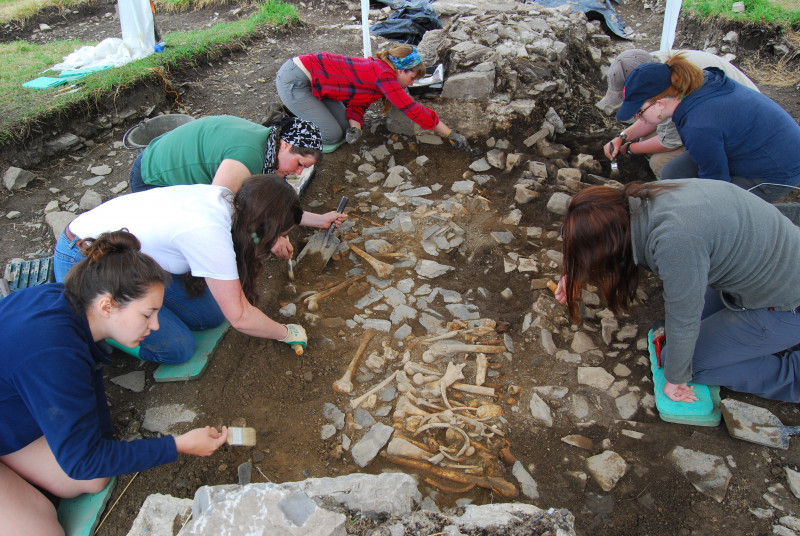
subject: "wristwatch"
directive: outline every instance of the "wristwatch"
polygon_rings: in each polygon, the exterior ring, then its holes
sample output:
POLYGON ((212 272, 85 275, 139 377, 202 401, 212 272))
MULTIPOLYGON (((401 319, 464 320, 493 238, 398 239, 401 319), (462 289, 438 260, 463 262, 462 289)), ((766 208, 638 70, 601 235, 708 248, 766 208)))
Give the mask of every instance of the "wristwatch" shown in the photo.
POLYGON ((627 142, 623 147, 627 156, 633 156, 636 154, 631 151, 631 146, 633 142, 627 142))
POLYGON ((623 131, 618 134, 618 136, 623 142, 624 143, 628 140, 628 136, 626 132, 623 131))

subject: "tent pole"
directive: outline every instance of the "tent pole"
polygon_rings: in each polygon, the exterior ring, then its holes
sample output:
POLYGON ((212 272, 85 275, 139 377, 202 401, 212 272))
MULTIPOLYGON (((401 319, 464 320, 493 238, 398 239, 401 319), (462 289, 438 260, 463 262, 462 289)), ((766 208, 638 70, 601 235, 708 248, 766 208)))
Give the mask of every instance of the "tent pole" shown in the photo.
POLYGON ((371 44, 369 30, 369 0, 361 0, 362 33, 363 35, 363 53, 365 58, 372 56, 371 44))
POLYGON ((682 0, 667 0, 665 11, 660 48, 660 51, 665 52, 671 51, 674 43, 677 22, 679 17, 682 0))

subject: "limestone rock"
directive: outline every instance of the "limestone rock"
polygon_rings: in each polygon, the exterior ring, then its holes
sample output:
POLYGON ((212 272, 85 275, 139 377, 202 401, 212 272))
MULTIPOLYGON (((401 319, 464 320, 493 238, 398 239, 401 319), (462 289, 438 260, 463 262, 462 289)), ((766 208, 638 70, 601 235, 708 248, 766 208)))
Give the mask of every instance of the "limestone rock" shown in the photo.
POLYGON ((604 491, 611 491, 616 485, 619 480, 627 472, 627 465, 624 459, 618 453, 608 450, 602 453, 591 457, 587 459, 587 471, 604 491))

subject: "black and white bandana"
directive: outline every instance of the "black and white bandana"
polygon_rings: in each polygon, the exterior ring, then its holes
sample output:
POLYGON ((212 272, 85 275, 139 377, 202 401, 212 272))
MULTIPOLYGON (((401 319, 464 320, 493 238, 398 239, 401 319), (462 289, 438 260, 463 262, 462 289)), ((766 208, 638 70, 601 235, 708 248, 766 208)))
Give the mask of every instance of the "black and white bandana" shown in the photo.
POLYGON ((321 133, 318 127, 312 123, 295 117, 291 117, 286 119, 279 124, 272 128, 267 141, 264 160, 263 174, 267 174, 274 173, 277 167, 277 155, 279 148, 279 139, 285 141, 295 147, 316 149, 322 151, 323 147, 321 133))

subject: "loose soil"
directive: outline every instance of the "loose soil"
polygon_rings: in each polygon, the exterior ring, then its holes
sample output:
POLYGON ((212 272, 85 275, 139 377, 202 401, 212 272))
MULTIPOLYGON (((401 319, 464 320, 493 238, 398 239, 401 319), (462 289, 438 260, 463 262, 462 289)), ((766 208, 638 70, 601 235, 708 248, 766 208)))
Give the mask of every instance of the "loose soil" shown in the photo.
MULTIPOLYGON (((488 231, 506 229, 500 222, 514 202, 515 174, 497 174, 481 193, 495 209, 483 212, 477 203, 465 202, 471 216, 455 220, 466 230, 465 244, 435 260, 458 268, 433 283, 469 295, 484 317, 507 323, 515 344, 513 359, 500 361, 495 384, 522 386, 517 412, 504 402, 512 451, 537 480, 540 496, 535 505, 569 509, 575 516, 578 533, 615 535, 766 534, 774 521, 757 519, 747 509, 770 507, 762 496, 768 484, 785 483, 783 467, 800 467, 798 444, 783 453, 731 439, 724 427, 706 428, 663 423, 655 414, 640 409, 635 424, 616 421, 616 409, 574 380, 574 368, 547 356, 533 333, 521 334, 524 316, 547 290, 531 290, 530 276, 502 269, 506 250, 488 237, 488 231), (666 458, 675 445, 728 457, 737 464, 725 499, 721 504, 695 490, 666 458), (555 425, 548 429, 531 423, 527 404, 534 385, 563 385, 590 398, 600 410, 595 421, 579 424, 554 400, 555 425), (602 452, 604 439, 629 463, 628 472, 611 492, 604 492, 590 479, 585 484, 568 473, 585 470, 585 457, 602 452), (582 434, 595 442, 593 451, 582 451, 559 440, 568 434, 582 434), (620 434, 625 427, 645 434, 639 441, 620 434), (512 291, 511 299, 499 298, 506 288, 512 291)), ((325 442, 320 437, 323 403, 331 402, 344 410, 349 398, 332 392, 331 384, 341 376, 359 344, 361 331, 344 328, 341 321, 358 313, 352 303, 359 297, 343 293, 322 304, 315 328, 300 306, 299 322, 308 326, 310 341, 304 357, 297 357, 285 344, 251 338, 230 329, 202 378, 192 382, 157 384, 151 379, 154 366, 115 353, 107 379, 141 368, 147 372, 146 391, 137 395, 106 382, 112 414, 120 438, 148 434, 140 429, 146 408, 176 402, 201 412, 194 425, 247 425, 257 429, 257 448, 223 448, 209 458, 183 457, 176 463, 120 478, 111 505, 122 495, 99 533, 112 536, 126 535, 145 498, 153 492, 191 498, 198 486, 237 483, 237 467, 246 460, 254 463, 253 482, 280 482, 341 475, 359 471, 348 454, 340 457, 338 434, 325 442)), ((327 50, 358 56, 362 44, 359 31, 341 28, 359 12, 342 4, 311 2, 297 4, 305 25, 264 35, 241 50, 168 75, 171 93, 153 102, 160 85, 116 97, 115 110, 155 106, 153 113, 187 111, 194 115, 233 114, 258 122, 268 104, 276 100, 274 74, 285 59, 308 51, 327 50)), ((0 217, 0 261, 43 256, 51 251, 55 241, 41 214, 46 203, 64 194, 79 200, 90 167, 104 163, 114 168, 112 174, 93 188, 108 200, 111 187, 126 179, 134 155, 118 145, 130 121, 93 138, 91 146, 65 158, 51 159, 30 170, 42 178, 21 191, 0 193, 0 216, 17 209, 24 217, 12 220, 0 217)), ((445 146, 421 146, 388 134, 376 113, 360 147, 375 147, 388 139, 400 142, 392 157, 413 171, 420 185, 439 183, 443 193, 468 170, 472 157, 445 146), (431 160, 423 169, 413 162, 422 153, 431 160)), ((8 25, 2 36, 40 41, 67 36, 99 39, 118 35, 112 4, 101 4, 64 16, 51 14, 22 26, 8 25), (47 22, 54 30, 41 33, 38 22, 47 22)), ((261 307, 275 318, 279 307, 305 292, 342 280, 353 263, 346 258, 334 260, 323 275, 300 274, 294 284, 287 279, 285 261, 267 260, 261 284, 261 307)), ((347 146, 327 156, 302 200, 316 211, 333 210, 340 195, 353 195, 371 188, 362 177, 347 183, 344 171, 354 169, 353 149, 347 146)), ((619 128, 586 102, 576 102, 560 111, 571 127, 557 141, 601 159, 601 145, 619 128)), ((543 226, 543 237, 514 247, 521 257, 539 255, 547 249, 561 251, 557 231, 560 220, 545 209, 546 197, 520 207, 524 216, 519 226, 543 226)), ((637 32, 636 47, 657 49, 662 16, 634 1, 618 6, 622 18, 637 32)), ((163 32, 184 30, 247 13, 231 6, 177 15, 158 13, 157 22, 163 32)), ((643 283, 648 298, 619 323, 637 323, 640 338, 663 313, 658 281, 650 276, 643 283)), ((729 26, 681 22, 676 48, 701 48, 720 41, 729 26)), ((622 362, 633 371, 629 381, 651 390, 642 351, 627 349, 591 364, 611 369, 622 362)), ((499 502, 490 492, 442 493, 423 483, 419 488, 444 508, 466 497, 477 503, 499 502)), ((723 391, 724 394, 769 408, 786 424, 800 424, 797 406, 723 391)), ((489 136, 510 141, 510 152, 530 153, 522 143, 539 125, 523 125, 511 132, 490 132, 477 142, 483 150, 489 136)), ((796 87, 761 86, 762 90, 800 120, 800 96, 796 87)), ((354 202, 357 232, 377 219, 369 204, 380 204, 380 192, 354 202)), ((651 178, 645 164, 636 161, 623 163, 623 181, 651 178)), ((768 57, 776 36, 762 32, 762 41, 738 54, 768 57)), ((407 235, 385 236, 396 247, 426 258, 418 243, 398 243, 407 235)), ((371 522, 364 520, 348 525, 349 534, 370 534, 371 522)), ((399 470, 378 457, 365 471, 399 470)), ((291 236, 297 250, 311 234, 303 229, 291 236)), ((800 513, 800 502, 791 496, 784 512, 800 513)), ((383 378, 378 376, 355 387, 358 394, 383 378)), ((386 341, 401 352, 405 347, 387 335, 386 341)), ((557 268, 545 268, 540 276, 557 276, 557 268)), ((563 316, 553 320, 569 332, 569 324, 563 316)), ((412 339, 426 334, 416 322, 412 339)), ((558 347, 566 347, 568 342, 556 333, 558 347)), ((381 350, 378 336, 369 349, 381 350)), ((604 88, 594 87, 598 99, 604 88)))

